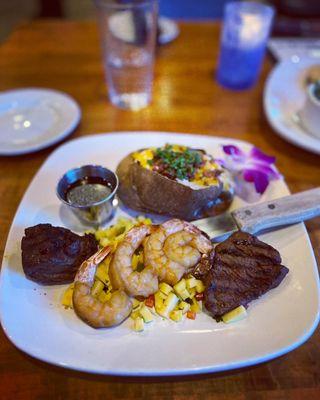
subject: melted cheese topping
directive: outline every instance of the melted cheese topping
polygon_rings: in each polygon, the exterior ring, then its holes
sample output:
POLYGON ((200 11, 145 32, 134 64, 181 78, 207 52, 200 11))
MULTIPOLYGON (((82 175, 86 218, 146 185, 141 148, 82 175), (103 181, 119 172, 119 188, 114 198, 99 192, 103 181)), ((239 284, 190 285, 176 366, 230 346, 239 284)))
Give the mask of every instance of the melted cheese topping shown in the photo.
POLYGON ((203 187, 209 186, 216 185, 219 183, 219 179, 213 173, 212 175, 214 176, 210 176, 210 171, 214 172, 218 170, 221 170, 221 167, 209 157, 205 156, 207 159, 204 165, 199 168, 196 172, 194 177, 190 182, 203 187), (208 173, 208 176, 206 176, 206 173, 208 173))
MULTIPOLYGON (((221 169, 220 165, 215 162, 213 158, 205 154, 203 157, 205 164, 198 168, 194 176, 190 181, 186 180, 182 180, 176 179, 176 181, 180 183, 193 188, 194 189, 201 189, 201 188, 219 184, 219 178, 212 174, 214 176, 210 176, 210 171, 222 170, 221 169)), ((137 152, 133 153, 132 158, 137 162, 144 168, 150 170, 154 169, 149 161, 153 160, 154 156, 155 148, 150 148, 137 152)), ((176 152, 184 152, 187 148, 186 146, 176 145, 172 145, 172 149, 176 152)))
POLYGON ((154 151, 151 147, 150 149, 146 149, 139 152, 135 152, 132 156, 134 160, 138 162, 142 167, 150 170, 152 169, 152 165, 151 164, 147 162, 150 161, 154 158, 154 151))

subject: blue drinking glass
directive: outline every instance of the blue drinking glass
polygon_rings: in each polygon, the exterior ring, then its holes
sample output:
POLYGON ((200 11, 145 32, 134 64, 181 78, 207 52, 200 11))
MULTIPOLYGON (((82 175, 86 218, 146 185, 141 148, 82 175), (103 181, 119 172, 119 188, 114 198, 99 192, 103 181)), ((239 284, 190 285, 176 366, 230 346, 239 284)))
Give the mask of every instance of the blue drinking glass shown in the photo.
POLYGON ((216 77, 218 82, 225 87, 236 90, 240 90, 249 88, 253 86, 257 80, 261 67, 265 51, 267 41, 271 28, 274 12, 274 8, 265 4, 248 1, 227 3, 224 10, 224 21, 222 30, 220 52, 216 77))

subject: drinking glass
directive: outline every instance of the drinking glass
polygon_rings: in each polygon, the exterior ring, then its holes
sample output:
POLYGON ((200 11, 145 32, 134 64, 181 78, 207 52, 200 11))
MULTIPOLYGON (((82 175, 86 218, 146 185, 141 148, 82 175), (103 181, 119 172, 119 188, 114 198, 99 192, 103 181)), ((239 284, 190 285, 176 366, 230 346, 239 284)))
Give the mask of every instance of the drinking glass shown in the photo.
POLYGON ((95 0, 100 30, 104 68, 110 101, 116 106, 126 109, 138 110, 146 106, 150 103, 152 96, 153 72, 157 27, 157 15, 158 5, 156 0, 95 0))
POLYGON ((218 82, 222 85, 228 88, 241 90, 253 86, 257 79, 260 71, 265 51, 267 41, 271 28, 274 11, 273 7, 260 3, 245 1, 239 2, 231 2, 226 4, 224 12, 224 21, 222 30, 220 52, 216 77, 218 82))

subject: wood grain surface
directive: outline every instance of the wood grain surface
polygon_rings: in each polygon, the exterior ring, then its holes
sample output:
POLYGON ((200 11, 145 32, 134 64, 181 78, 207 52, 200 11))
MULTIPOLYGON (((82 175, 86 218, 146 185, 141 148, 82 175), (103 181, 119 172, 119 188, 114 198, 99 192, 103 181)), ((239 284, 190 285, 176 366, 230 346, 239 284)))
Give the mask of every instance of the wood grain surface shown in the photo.
MULTIPOLYGON (((20 26, 0 48, 0 91, 23 87, 49 87, 69 93, 79 102, 83 112, 81 124, 68 139, 102 132, 128 130, 155 130, 198 133, 238 138, 250 141, 266 152, 277 157, 277 166, 285 177, 292 192, 304 190, 320 185, 320 157, 300 149, 284 141, 272 131, 265 118, 262 106, 264 82, 273 65, 271 59, 266 59, 260 81, 253 89, 242 92, 232 92, 218 86, 214 79, 219 44, 219 24, 182 23, 180 35, 177 40, 159 49, 157 54, 153 104, 140 112, 123 111, 112 106, 108 101, 104 81, 96 26, 94 22, 65 22, 41 20, 20 26)), ((240 400, 263 399, 310 399, 320 397, 320 332, 319 327, 312 337, 303 345, 294 351, 273 361, 245 369, 219 374, 177 378, 129 379, 91 375, 69 371, 48 365, 25 355, 14 347, 1 330, 0 339, 0 399, 201 399, 240 400)), ((9 228, 18 205, 33 176, 54 147, 35 153, 17 157, 0 157, 1 182, 0 187, 0 253, 2 257, 9 228)), ((319 218, 307 224, 317 260, 320 260, 320 222, 319 218)))

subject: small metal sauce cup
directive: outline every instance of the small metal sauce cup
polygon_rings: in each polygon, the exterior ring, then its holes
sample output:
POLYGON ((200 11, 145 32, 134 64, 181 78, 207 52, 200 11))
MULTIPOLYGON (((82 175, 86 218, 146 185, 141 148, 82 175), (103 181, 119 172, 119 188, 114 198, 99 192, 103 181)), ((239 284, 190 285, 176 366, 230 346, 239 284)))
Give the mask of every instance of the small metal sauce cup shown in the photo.
POLYGON ((86 165, 81 167, 70 170, 65 173, 59 181, 56 189, 56 193, 61 202, 74 212, 75 215, 82 221, 90 225, 98 226, 111 219, 114 213, 116 205, 115 195, 119 184, 117 175, 110 170, 104 167, 96 165, 86 165), (80 205, 69 203, 66 196, 69 189, 78 181, 85 179, 89 179, 91 178, 101 178, 108 183, 111 193, 101 200, 97 202, 86 205, 80 205))

